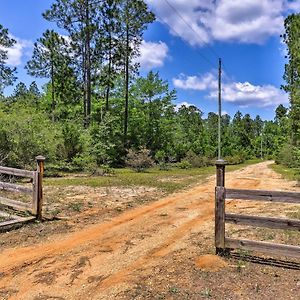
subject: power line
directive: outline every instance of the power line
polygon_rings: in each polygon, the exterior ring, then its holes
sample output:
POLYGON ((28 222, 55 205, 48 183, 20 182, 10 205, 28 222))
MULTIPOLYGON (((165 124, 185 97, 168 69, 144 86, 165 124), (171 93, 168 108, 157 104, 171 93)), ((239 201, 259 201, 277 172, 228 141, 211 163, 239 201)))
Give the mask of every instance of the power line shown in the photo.
MULTIPOLYGON (((179 12, 169 1, 170 0, 164 0, 168 5, 179 17, 186 25, 189 28, 194 32, 197 36, 208 48, 213 54, 218 59, 222 56, 218 54, 209 43, 204 40, 199 34, 186 20, 179 12)), ((229 74, 228 69, 224 63, 224 61, 222 61, 222 65, 224 70, 227 74, 229 74)), ((162 22, 167 25, 170 29, 175 31, 179 36, 181 35, 172 28, 164 21, 162 22)), ((216 65, 209 60, 209 62, 215 69, 216 65)), ((199 54, 204 58, 204 57, 200 52, 199 54)), ((204 59, 208 60, 207 58, 204 59)), ((162 19, 161 17, 160 19, 162 19)))
MULTIPOLYGON (((170 30, 174 32, 175 32, 180 38, 181 34, 173 28, 171 28, 169 24, 165 21, 163 19, 156 11, 156 16, 157 16, 159 21, 167 26, 170 30)), ((217 66, 209 59, 201 53, 198 52, 199 55, 208 63, 214 68, 217 66)))
POLYGON ((211 52, 218 58, 220 57, 212 47, 205 41, 204 40, 199 34, 185 19, 178 11, 168 0, 164 0, 169 6, 180 18, 197 36, 205 45, 207 45, 211 52))

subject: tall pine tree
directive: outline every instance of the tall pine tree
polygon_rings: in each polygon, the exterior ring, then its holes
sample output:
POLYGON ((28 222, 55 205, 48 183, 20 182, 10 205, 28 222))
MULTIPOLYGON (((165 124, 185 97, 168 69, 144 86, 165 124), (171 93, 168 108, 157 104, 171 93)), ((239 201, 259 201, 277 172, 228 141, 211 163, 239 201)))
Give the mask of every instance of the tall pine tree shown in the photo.
POLYGON ((0 23, 0 95, 2 94, 4 87, 9 86, 7 85, 12 85, 15 80, 16 80, 15 73, 16 69, 11 67, 7 66, 6 62, 8 57, 7 53, 7 49, 13 47, 13 46, 16 42, 15 40, 9 37, 8 29, 4 28, 0 23))

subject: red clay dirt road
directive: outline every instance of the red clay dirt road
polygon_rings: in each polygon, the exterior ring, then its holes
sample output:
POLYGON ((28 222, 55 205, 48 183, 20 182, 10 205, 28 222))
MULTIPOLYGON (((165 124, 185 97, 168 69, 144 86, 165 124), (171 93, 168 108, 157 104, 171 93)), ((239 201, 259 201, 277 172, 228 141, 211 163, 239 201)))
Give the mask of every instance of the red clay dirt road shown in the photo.
MULTIPOLYGON (((19 299, 24 300, 31 299, 119 299, 119 295, 124 291, 129 290, 132 282, 138 282, 150 267, 157 266, 173 252, 182 249, 188 250, 190 246, 189 239, 191 234, 201 232, 207 235, 207 239, 202 241, 212 243, 214 211, 214 195, 215 177, 212 176, 204 183, 189 190, 174 194, 148 205, 128 211, 112 219, 71 234, 61 234, 56 240, 24 248, 16 248, 6 249, 0 252, 0 291, 6 291, 6 299, 19 299)), ((226 174, 226 186, 236 188, 296 190, 292 183, 284 180, 266 166, 271 162, 264 162, 226 174)), ((148 272, 147 277, 153 275, 148 272)), ((209 246, 213 249, 213 244, 209 246)))

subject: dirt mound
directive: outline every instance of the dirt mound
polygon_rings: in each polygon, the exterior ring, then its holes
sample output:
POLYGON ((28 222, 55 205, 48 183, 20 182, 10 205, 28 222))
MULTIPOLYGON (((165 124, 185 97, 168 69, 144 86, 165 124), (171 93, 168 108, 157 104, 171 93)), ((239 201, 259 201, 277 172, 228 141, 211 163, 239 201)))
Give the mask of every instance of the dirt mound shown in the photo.
POLYGON ((196 260, 196 264, 201 270, 211 272, 216 272, 224 268, 228 265, 223 259, 216 255, 205 255, 198 257, 196 260))

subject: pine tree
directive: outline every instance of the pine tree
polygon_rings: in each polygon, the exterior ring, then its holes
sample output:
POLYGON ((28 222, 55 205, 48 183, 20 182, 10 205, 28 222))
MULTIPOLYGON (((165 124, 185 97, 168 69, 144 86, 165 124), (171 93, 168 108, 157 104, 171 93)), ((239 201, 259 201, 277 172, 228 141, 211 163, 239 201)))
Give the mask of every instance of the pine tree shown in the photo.
POLYGON ((284 90, 289 93, 290 103, 290 113, 289 113, 291 121, 291 131, 292 141, 294 145, 299 145, 300 141, 300 54, 299 50, 300 44, 300 14, 292 14, 285 19, 285 33, 283 36, 284 42, 286 43, 288 50, 288 62, 285 66, 284 78, 286 82, 286 86, 283 86, 284 90))
POLYGON ((69 53, 70 47, 65 39, 57 33, 52 30, 47 30, 40 39, 38 39, 34 46, 33 54, 31 60, 27 62, 26 68, 29 74, 33 76, 44 78, 50 78, 51 86, 51 95, 52 105, 51 103, 52 119, 54 120, 55 111, 57 102, 57 97, 60 95, 64 95, 67 89, 62 89, 61 85, 65 85, 65 84, 69 79, 68 72, 71 73, 69 53))
POLYGON ((28 90, 26 86, 23 82, 19 82, 16 86, 13 92, 13 97, 16 98, 21 98, 19 99, 26 98, 28 95, 28 90))
POLYGON ((99 62, 103 52, 98 47, 102 44, 99 40, 99 33, 101 36, 101 19, 99 13, 100 12, 104 1, 96 0, 57 0, 52 5, 50 9, 46 11, 43 15, 46 20, 53 21, 61 28, 67 31, 69 36, 74 53, 73 54, 73 60, 77 73, 81 76, 83 95, 83 102, 85 123, 86 127, 90 121, 92 102, 92 83, 99 72, 99 62))
POLYGON ((129 0, 121 0, 121 6, 122 16, 121 14, 122 29, 120 39, 122 42, 123 52, 122 52, 124 68, 124 75, 125 87, 124 96, 125 100, 124 107, 124 144, 127 148, 128 121, 129 111, 129 94, 130 76, 136 68, 134 64, 134 60, 139 54, 139 48, 141 44, 142 40, 143 33, 146 29, 149 23, 152 23, 155 19, 154 14, 148 10, 147 4, 142 0, 131 1, 129 0))
POLYGON ((7 66, 6 63, 7 57, 8 59, 7 53, 7 49, 13 47, 13 46, 16 42, 15 40, 9 37, 8 29, 4 28, 0 23, 0 95, 2 94, 3 90, 6 86, 12 85, 16 79, 15 74, 16 68, 12 68, 7 66))

